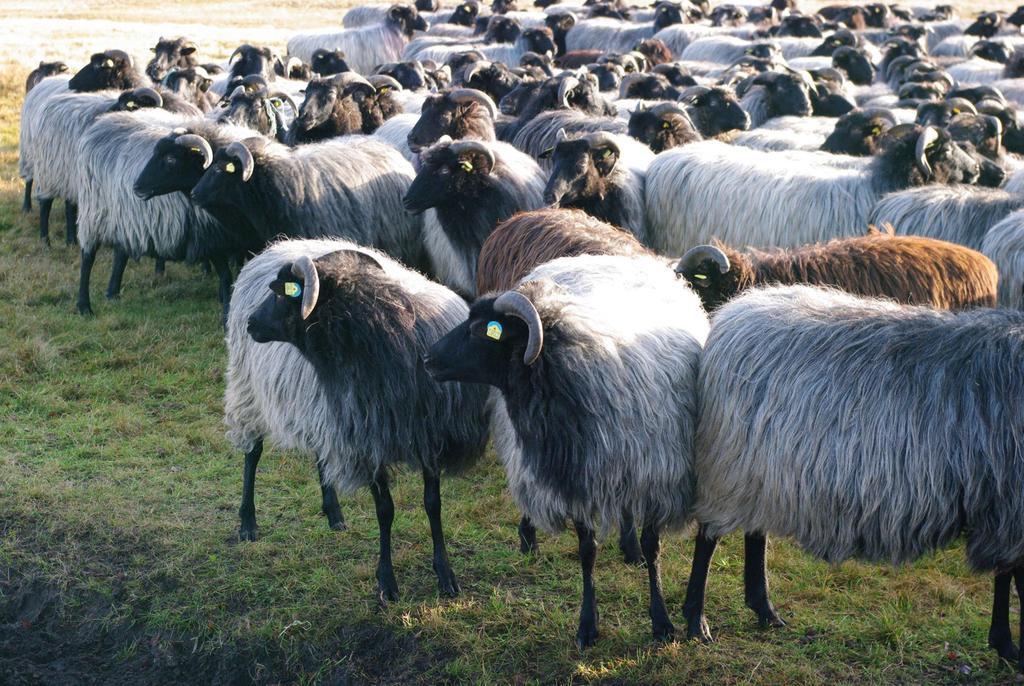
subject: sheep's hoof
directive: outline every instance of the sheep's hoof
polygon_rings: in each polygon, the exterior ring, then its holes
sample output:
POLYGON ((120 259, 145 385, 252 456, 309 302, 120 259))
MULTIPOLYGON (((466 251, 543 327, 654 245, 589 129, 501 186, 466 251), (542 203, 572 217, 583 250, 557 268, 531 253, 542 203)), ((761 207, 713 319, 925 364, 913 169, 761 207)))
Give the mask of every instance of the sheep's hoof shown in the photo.
POLYGON ((347 527, 346 523, 342 519, 337 521, 329 521, 329 528, 333 531, 339 532, 346 531, 347 527))
POLYGON ((535 538, 532 540, 527 540, 521 537, 520 542, 520 551, 522 555, 539 554, 539 546, 535 538))
POLYGON ((624 562, 628 565, 640 567, 646 567, 646 561, 639 548, 635 549, 624 549, 622 550, 624 562))
POLYGON ((396 581, 392 574, 383 574, 378 571, 378 596, 381 603, 384 604, 399 600, 399 589, 396 581))
POLYGON ((653 638, 656 642, 669 643, 673 641, 675 636, 675 628, 671 621, 667 619, 663 619, 652 622, 652 630, 653 638))
POLYGON ((258 527, 254 524, 252 525, 244 525, 240 526, 238 536, 240 542, 252 542, 258 540, 258 527))
POLYGON ((79 302, 77 305, 77 309, 78 313, 84 316, 91 316, 94 314, 90 304, 86 303, 79 302))
POLYGON ((781 628, 786 626, 787 624, 777 613, 773 608, 769 607, 766 611, 755 611, 758 615, 758 623, 761 628, 781 628))
POLYGON ((598 637, 597 620, 585 620, 580 623, 576 638, 576 645, 579 650, 582 651, 595 645, 598 637))
POLYGON ((995 649, 1000 658, 1004 659, 1011 662, 1017 662, 1019 658, 1018 648, 1014 645, 1011 634, 999 632, 990 632, 988 642, 990 647, 995 649))
POLYGON ((698 617, 687 621, 687 641, 696 639, 703 644, 711 644, 714 640, 705 616, 702 614, 698 617))
POLYGON ((44 247, 49 248, 51 247, 51 243, 48 236, 41 236, 41 241, 44 246, 44 247))
POLYGON ((449 568, 437 573, 439 591, 442 596, 450 598, 455 598, 460 594, 461 590, 454 573, 449 568))
POLYGON ((120 300, 120 295, 121 294, 108 291, 106 294, 106 298, 109 300, 120 300))

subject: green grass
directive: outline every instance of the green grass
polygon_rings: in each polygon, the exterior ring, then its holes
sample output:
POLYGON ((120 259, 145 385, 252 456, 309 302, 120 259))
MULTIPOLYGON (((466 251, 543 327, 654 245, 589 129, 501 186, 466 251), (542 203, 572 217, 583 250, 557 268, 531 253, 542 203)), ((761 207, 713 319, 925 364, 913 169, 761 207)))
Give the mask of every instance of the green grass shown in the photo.
MULTIPOLYGON (((402 599, 382 609, 375 599, 376 524, 368 492, 342 501, 349 531, 332 533, 319 513, 318 488, 311 459, 268 448, 256 483, 261 541, 235 543, 242 460, 224 441, 220 412, 225 360, 214 279, 182 265, 170 265, 165 279, 154 277, 151 261, 129 265, 121 302, 102 298, 110 253, 98 260, 93 292, 95 317, 74 315, 78 255, 61 244, 47 250, 37 241, 36 214, 22 215, 16 167, 17 119, 24 73, 9 70, 0 77, 0 440, 0 577, 0 609, 31 582, 51 595, 60 624, 70 631, 99 631, 109 638, 107 663, 145 670, 151 655, 175 654, 181 664, 225 664, 256 682, 512 683, 1012 683, 1016 673, 986 648, 991 579, 968 573, 960 546, 902 570, 851 563, 836 568, 814 561, 785 542, 773 541, 768 554, 774 600, 790 626, 762 632, 742 603, 740 538, 727 539, 714 560, 707 611, 717 643, 652 645, 646 613, 646 573, 623 565, 612 541, 603 546, 596 570, 602 634, 598 646, 582 655, 572 645, 580 591, 574 536, 541 536, 541 554, 526 558, 517 552, 516 511, 504 490, 504 478, 492 455, 465 478, 443 483, 444 517, 454 567, 464 590, 459 600, 439 600, 430 563, 430 538, 417 475, 401 475, 396 490, 395 561, 402 599)), ((663 573, 670 612, 679 627, 692 545, 688 536, 667 539, 663 573)), ((0 639, 35 630, 0 626, 0 639)), ((221 678, 206 671, 194 675, 194 684, 221 678)), ((54 211, 54 234, 64 219, 54 211)))

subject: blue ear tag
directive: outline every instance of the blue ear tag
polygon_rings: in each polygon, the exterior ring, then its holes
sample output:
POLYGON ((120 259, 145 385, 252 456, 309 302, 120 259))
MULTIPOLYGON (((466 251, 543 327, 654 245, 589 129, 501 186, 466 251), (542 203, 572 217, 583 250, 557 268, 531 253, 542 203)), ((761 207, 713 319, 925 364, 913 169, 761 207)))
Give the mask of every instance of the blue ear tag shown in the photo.
POLYGON ((284 294, 289 297, 296 298, 300 297, 302 294, 302 288, 300 284, 296 282, 284 282, 284 294))
POLYGON ((503 327, 498 321, 492 321, 487 324, 486 336, 494 340, 500 340, 503 332, 503 327))

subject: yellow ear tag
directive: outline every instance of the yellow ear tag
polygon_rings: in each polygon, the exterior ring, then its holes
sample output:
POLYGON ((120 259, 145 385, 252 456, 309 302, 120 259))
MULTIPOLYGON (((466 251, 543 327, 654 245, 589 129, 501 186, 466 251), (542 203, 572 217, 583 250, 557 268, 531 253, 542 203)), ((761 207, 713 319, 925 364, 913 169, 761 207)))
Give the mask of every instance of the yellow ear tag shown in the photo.
POLYGON ((706 280, 708 276, 701 274, 695 274, 692 276, 696 279, 702 280, 706 280))
POLYGON ((200 148, 198 147, 190 147, 189 150, 194 153, 198 153, 202 152, 200 148))
POLYGON ((494 340, 500 340, 503 332, 503 327, 498 321, 492 321, 487 324, 486 336, 494 340))
POLYGON ((956 115, 960 114, 960 110, 956 108, 952 109, 952 114, 956 115))
POLYGON ((602 154, 602 158, 606 158, 612 155, 612 154, 611 150, 605 149, 602 154))
POLYGON ((285 282, 283 289, 285 295, 294 298, 299 298, 302 294, 302 289, 299 283, 293 282, 285 282))
POLYGON ((137 108, 137 104, 133 101, 129 101, 127 102, 126 102, 125 106, 128 111, 132 111, 136 109, 137 108))
POLYGON ((104 68, 113 68, 114 64, 114 63, 111 59, 107 59, 103 64, 104 68))
POLYGON ((472 163, 467 160, 461 160, 459 163, 460 168, 465 172, 473 172, 473 167, 472 163))
POLYGON ((881 127, 879 126, 874 126, 871 130, 870 134, 874 136, 877 135, 881 132, 881 127))
POLYGON ((670 123, 666 121, 662 123, 662 127, 663 129, 667 129, 670 128, 670 123))
POLYGON ((225 171, 229 173, 234 173, 236 170, 235 164, 231 162, 228 162, 225 166, 225 171))
POLYGON ((381 93, 385 93, 389 91, 391 87, 385 86, 381 86, 383 87, 378 88, 378 92, 381 93))

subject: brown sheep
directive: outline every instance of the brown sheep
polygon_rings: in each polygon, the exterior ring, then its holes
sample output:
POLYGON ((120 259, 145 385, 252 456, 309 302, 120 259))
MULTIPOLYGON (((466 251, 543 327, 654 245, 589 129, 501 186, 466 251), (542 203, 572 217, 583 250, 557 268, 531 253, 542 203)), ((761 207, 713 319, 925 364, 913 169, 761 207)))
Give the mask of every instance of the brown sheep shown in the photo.
POLYGON ((867 235, 842 239, 785 250, 764 251, 749 249, 743 252, 721 244, 697 246, 688 251, 679 261, 675 270, 691 283, 710 312, 751 286, 774 284, 809 284, 835 287, 857 295, 889 298, 905 304, 929 305, 942 309, 957 310, 980 306, 995 307, 998 275, 995 264, 979 252, 949 242, 917 236, 894 236, 890 225, 882 231, 870 226, 867 235))
POLYGON ((477 293, 481 294, 512 289, 518 281, 540 264, 557 258, 581 255, 653 255, 631 233, 601 221, 577 209, 542 209, 517 214, 497 226, 484 243, 479 254, 477 270, 477 293))

